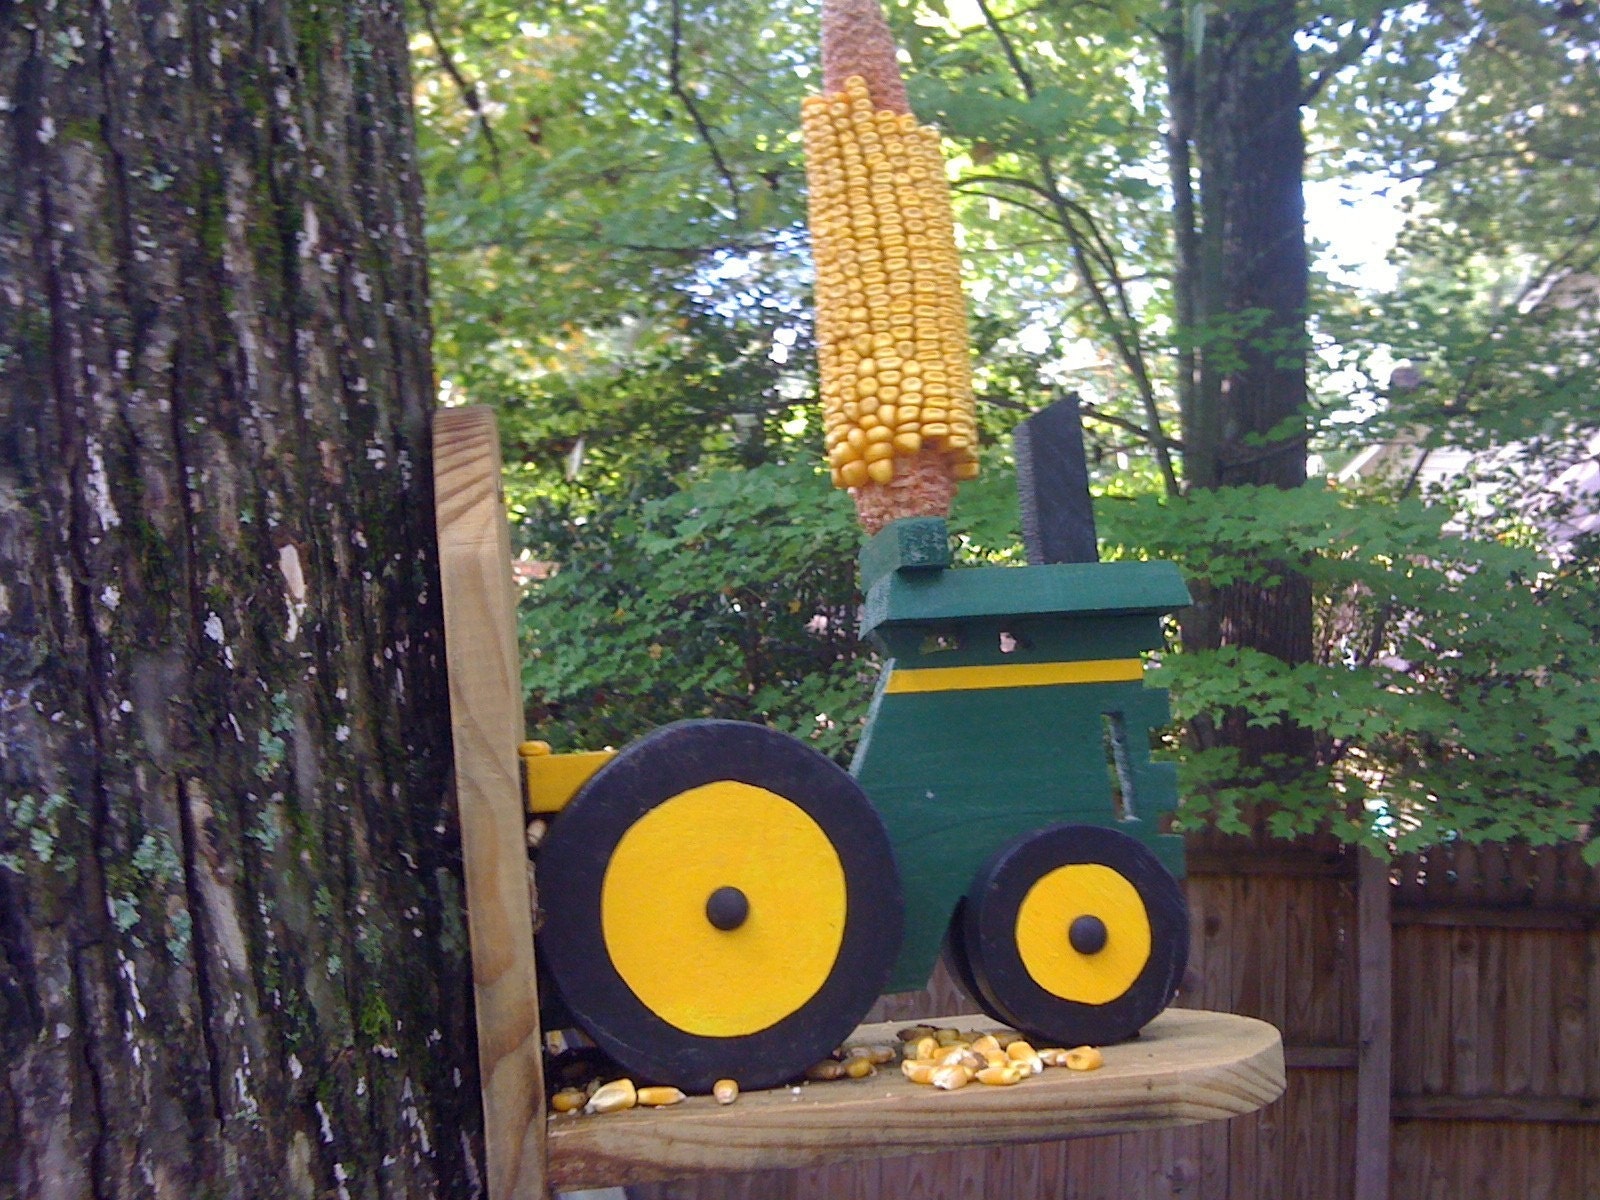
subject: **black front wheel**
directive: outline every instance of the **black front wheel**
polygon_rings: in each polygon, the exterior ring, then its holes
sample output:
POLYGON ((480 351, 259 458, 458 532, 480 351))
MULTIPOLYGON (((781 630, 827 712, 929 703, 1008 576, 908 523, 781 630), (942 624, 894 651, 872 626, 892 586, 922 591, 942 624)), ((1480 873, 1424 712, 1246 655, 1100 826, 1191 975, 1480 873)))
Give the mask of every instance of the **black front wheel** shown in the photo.
POLYGON ((1056 1045, 1105 1044, 1132 1037, 1172 1001, 1187 963, 1189 929, 1186 903, 1179 884, 1143 844, 1111 828, 1062 824, 1024 835, 999 850, 977 874, 957 914, 950 940, 959 943, 961 972, 987 1012, 998 1020, 1056 1045))

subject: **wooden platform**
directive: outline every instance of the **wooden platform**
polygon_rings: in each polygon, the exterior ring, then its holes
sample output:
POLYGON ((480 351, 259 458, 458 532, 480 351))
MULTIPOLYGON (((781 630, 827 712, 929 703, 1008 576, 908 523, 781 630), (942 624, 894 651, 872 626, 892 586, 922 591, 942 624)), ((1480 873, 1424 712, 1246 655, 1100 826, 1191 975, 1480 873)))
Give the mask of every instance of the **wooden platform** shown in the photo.
MULTIPOLYGON (((910 1083, 892 1066, 869 1080, 816 1083, 743 1095, 732 1106, 719 1106, 709 1097, 696 1097, 670 1108, 595 1115, 552 1115, 548 1125, 549 1179, 558 1190, 629 1184, 702 1173, 805 1167, 853 1159, 889 1157, 970 1146, 1035 1142, 1192 1124, 1253 1112, 1276 1099, 1286 1087, 1282 1047, 1277 1029, 1253 1018, 1173 1008, 1160 1016, 1133 1042, 1105 1048, 1105 1067, 1091 1073, 1054 1068, 1015 1087, 968 1086, 952 1093, 910 1083)), ((951 1016, 930 1019, 930 1023, 967 1029, 996 1029, 987 1016, 951 1016)), ((891 1041, 905 1022, 861 1026, 856 1040, 891 1041)))

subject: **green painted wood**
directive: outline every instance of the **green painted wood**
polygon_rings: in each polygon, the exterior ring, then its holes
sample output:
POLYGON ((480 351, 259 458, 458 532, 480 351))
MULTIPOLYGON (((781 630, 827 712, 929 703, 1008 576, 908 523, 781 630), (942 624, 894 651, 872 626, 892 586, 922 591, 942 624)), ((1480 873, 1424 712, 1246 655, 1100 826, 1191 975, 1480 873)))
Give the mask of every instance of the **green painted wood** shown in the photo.
POLYGON ((1133 657, 1161 646, 1164 640, 1159 615, 1085 616, 1064 620, 1057 618, 985 618, 925 623, 889 623, 876 628, 874 640, 904 669, 1062 662, 1133 657))
POLYGON ((861 623, 864 637, 887 624, 948 622, 987 617, 1023 618, 1094 614, 1104 616, 1167 613, 1192 603, 1176 565, 1168 562, 1051 563, 1037 566, 888 572, 869 585, 861 623))
POLYGON ((1005 843, 1027 831, 1065 821, 1115 826, 1143 841, 1175 876, 1182 873, 1181 839, 1157 833, 1157 822, 1177 801, 1173 767, 1148 762, 1148 732, 1169 719, 1165 693, 1133 682, 888 695, 880 685, 852 771, 888 827, 902 878, 906 918, 905 938, 887 988, 892 991, 923 987, 938 956, 950 914, 981 866, 1005 843), (1128 732, 1128 763, 1138 820, 1124 822, 1114 804, 1102 714, 1119 713, 1128 732))
POLYGON ((880 579, 896 571, 947 568, 951 562, 948 528, 944 519, 933 517, 901 519, 891 522, 870 539, 860 551, 859 560, 863 589, 869 588, 880 579))

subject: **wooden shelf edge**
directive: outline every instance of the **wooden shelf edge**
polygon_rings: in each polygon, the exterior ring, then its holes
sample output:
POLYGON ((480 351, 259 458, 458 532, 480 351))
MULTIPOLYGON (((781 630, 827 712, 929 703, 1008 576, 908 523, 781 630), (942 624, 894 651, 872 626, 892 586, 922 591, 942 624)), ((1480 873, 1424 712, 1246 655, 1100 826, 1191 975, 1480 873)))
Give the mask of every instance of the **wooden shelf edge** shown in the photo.
MULTIPOLYGON (((596 1116, 552 1116, 549 1126, 549 1178, 560 1189, 625 1185, 703 1173, 798 1168, 856 1159, 892 1157, 965 1147, 1058 1140, 1201 1123, 1251 1113, 1275 1101, 1286 1087, 1282 1042, 1275 1027, 1253 1018, 1195 1010, 1168 1009, 1134 1041, 1105 1048, 1105 1067, 1089 1074, 1055 1068, 1012 1088, 973 1085, 951 1093, 909 1083, 895 1069, 863 1081, 841 1081, 750 1093, 724 1108, 708 1097, 693 1097, 676 1107, 596 1116)), ((855 1040, 890 1041, 906 1021, 861 1026, 855 1040)), ((932 1017, 934 1023, 966 1029, 996 1029, 986 1016, 932 1017)))

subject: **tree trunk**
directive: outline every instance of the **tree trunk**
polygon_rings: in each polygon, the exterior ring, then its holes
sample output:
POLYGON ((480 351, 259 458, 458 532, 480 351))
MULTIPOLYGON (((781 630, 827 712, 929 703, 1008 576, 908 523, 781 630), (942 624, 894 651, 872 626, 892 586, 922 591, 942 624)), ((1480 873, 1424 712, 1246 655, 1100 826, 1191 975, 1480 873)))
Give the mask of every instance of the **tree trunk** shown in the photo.
MULTIPOLYGON (((1168 70, 1172 85, 1177 242, 1179 317, 1189 322, 1183 341, 1195 349, 1179 363, 1190 372, 1179 383, 1185 394, 1185 476, 1190 489, 1251 485, 1291 488, 1305 484, 1307 311, 1309 264, 1304 231, 1304 140, 1299 117, 1301 85, 1295 38, 1298 27, 1294 0, 1253 0, 1206 13, 1203 29, 1195 24, 1193 3, 1169 4, 1168 70), (1191 150, 1198 167, 1198 204, 1191 199, 1191 150)), ((1284 581, 1270 588, 1241 582, 1207 593, 1184 622, 1184 642, 1189 648, 1246 645, 1291 662, 1310 661, 1312 628, 1310 584, 1287 563, 1264 564, 1284 581)), ((1253 758, 1267 752, 1309 753, 1310 739, 1298 725, 1248 730, 1242 723, 1226 737, 1253 758)))
POLYGON ((477 1101, 454 828, 430 489, 428 301, 400 0, 20 0, 0 9, 0 799, 0 1196, 412 1196, 473 1192, 477 1101))

